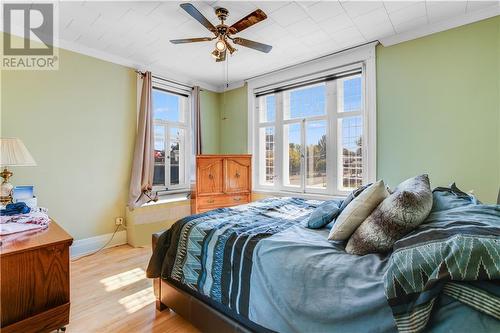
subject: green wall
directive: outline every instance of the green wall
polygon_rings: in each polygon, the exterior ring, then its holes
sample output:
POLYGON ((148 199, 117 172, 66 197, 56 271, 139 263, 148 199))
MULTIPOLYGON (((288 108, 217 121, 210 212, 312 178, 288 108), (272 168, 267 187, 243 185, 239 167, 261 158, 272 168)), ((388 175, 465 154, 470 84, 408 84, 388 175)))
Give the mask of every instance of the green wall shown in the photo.
MULTIPOLYGON (((499 131, 500 132, 500 21, 500 17, 497 17, 497 47, 498 45, 497 52, 497 57, 498 79, 499 80, 498 87, 498 106, 499 112, 498 110, 499 115, 498 119, 499 121, 498 125, 499 131)), ((498 162, 500 166, 500 134, 498 136, 498 162)), ((497 201, 500 205, 500 189, 499 191, 497 201)), ((500 180, 500 167, 498 169, 498 176, 500 180)))
POLYGON ((220 139, 220 154, 242 154, 247 153, 248 149, 247 144, 248 123, 247 112, 248 105, 247 86, 238 88, 221 93, 219 97, 220 101, 221 128, 220 139))
POLYGON ((218 154, 220 150, 219 141, 220 143, 220 94, 206 90, 202 90, 200 94, 200 106, 202 134, 202 154, 218 154))
POLYGON ((115 228, 114 217, 125 216, 125 207, 127 199, 136 121, 136 75, 132 69, 60 49, 59 54, 60 62, 58 71, 2 71, 1 84, 1 137, 20 137, 37 162, 37 167, 13 168, 14 176, 11 181, 16 185, 35 184, 39 205, 49 209, 49 214, 76 239, 85 238, 112 232, 115 228))
POLYGON ((383 178, 391 185, 395 185, 403 179, 422 172, 428 172, 433 186, 449 184, 452 180, 465 190, 473 190, 485 202, 495 202, 500 183, 500 142, 499 51, 499 31, 500 17, 498 17, 389 47, 377 46, 377 162, 378 178, 383 178))

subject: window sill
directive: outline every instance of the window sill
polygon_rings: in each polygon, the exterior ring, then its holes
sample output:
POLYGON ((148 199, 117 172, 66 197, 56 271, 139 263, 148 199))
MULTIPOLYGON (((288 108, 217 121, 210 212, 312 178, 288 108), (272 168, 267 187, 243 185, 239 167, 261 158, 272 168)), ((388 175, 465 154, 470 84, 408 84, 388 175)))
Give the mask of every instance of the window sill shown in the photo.
POLYGON ((155 202, 153 201, 142 205, 141 207, 145 207, 163 204, 177 202, 188 200, 190 200, 188 197, 190 191, 181 191, 183 192, 167 193, 163 194, 159 196, 157 201, 155 202))
POLYGON ((279 196, 296 197, 308 199, 319 200, 337 200, 335 199, 341 200, 345 199, 348 195, 333 195, 321 194, 303 193, 293 192, 281 191, 277 191, 258 189, 253 189, 253 193, 257 194, 261 194, 275 196, 279 196))

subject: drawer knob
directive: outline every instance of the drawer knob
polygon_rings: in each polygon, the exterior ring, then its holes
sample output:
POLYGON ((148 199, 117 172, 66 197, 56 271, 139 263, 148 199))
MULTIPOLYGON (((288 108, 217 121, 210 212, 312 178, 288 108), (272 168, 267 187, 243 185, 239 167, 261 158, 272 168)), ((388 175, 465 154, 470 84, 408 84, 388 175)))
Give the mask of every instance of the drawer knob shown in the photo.
POLYGON ((241 201, 241 198, 237 197, 239 198, 233 198, 234 201, 241 201))
POLYGON ((215 177, 211 174, 209 174, 209 179, 213 179, 215 177))
POLYGON ((207 203, 214 203, 214 200, 213 199, 209 199, 208 201, 207 199, 207 203))
POLYGON ((235 175, 237 179, 238 178, 240 177, 240 173, 237 171, 235 175))

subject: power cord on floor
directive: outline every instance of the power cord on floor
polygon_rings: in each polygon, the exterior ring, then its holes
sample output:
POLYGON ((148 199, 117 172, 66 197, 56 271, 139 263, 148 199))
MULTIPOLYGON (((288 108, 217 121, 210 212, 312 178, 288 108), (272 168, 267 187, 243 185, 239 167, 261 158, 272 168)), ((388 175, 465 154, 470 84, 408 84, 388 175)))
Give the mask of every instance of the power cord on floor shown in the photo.
POLYGON ((100 252, 106 248, 109 245, 120 228, 121 227, 123 227, 123 225, 117 225, 111 237, 102 247, 95 251, 81 256, 77 258, 70 260, 73 262, 80 260, 80 259, 94 255, 100 252))

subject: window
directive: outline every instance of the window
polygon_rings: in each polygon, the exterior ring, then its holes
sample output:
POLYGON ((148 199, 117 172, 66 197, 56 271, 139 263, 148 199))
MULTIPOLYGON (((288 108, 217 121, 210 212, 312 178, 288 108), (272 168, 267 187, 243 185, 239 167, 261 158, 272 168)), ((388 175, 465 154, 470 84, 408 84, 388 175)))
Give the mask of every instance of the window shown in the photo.
POLYGON ((188 96, 164 90, 158 87, 154 87, 152 103, 153 109, 154 139, 154 171, 153 184, 156 191, 165 191, 185 189, 189 187, 190 144, 190 117, 188 96))
POLYGON ((255 99, 255 138, 254 147, 256 159, 256 189, 337 195, 342 195, 366 182, 369 178, 366 155, 368 145, 364 145, 367 118, 365 108, 364 74, 362 67, 344 73, 308 81, 311 83, 299 82, 257 93, 255 99))

